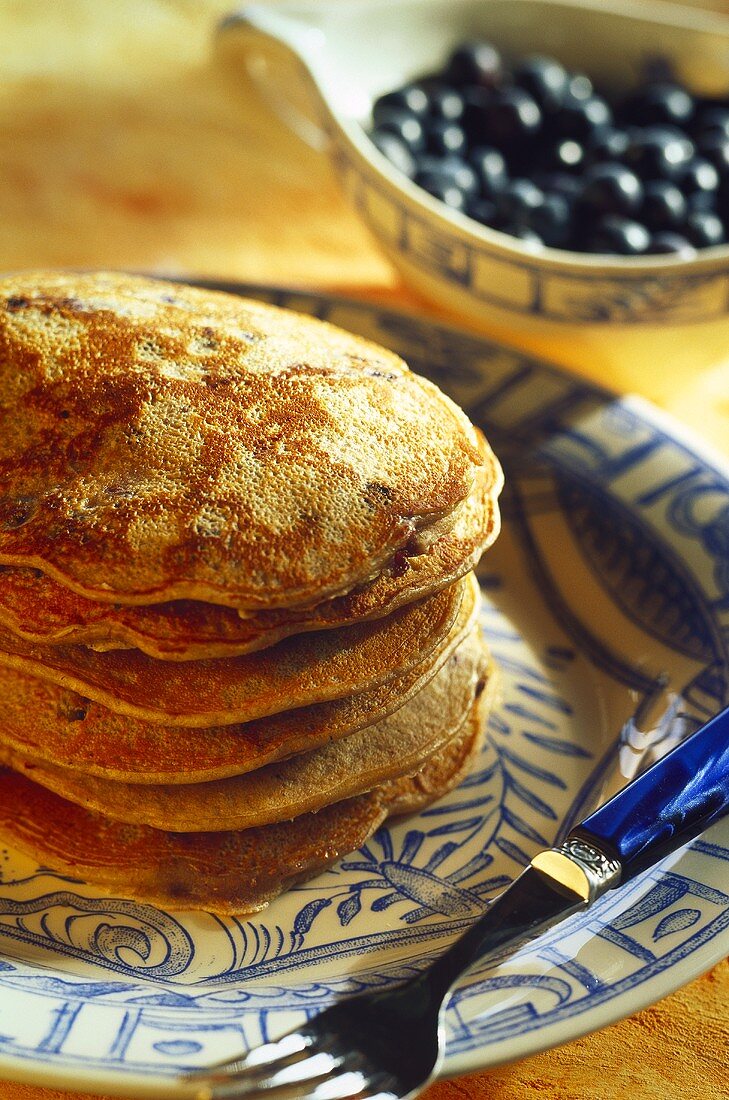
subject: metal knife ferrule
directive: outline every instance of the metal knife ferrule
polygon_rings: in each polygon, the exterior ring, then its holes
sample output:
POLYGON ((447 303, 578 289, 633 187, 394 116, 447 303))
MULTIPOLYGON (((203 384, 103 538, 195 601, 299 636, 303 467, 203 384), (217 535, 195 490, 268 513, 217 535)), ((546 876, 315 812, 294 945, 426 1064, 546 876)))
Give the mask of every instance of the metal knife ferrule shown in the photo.
POLYGON ((580 836, 571 834, 562 845, 538 853, 531 862, 531 866, 539 872, 546 875, 567 890, 579 896, 589 905, 608 890, 617 886, 621 879, 622 867, 619 861, 608 856, 604 851, 580 836))

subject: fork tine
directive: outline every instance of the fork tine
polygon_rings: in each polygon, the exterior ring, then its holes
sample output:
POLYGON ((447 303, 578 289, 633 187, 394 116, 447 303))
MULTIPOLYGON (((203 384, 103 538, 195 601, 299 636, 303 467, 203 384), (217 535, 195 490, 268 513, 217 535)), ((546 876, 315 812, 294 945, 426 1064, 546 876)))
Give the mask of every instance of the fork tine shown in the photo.
POLYGON ((306 1079, 302 1081, 262 1081, 249 1081, 240 1077, 223 1079, 218 1082, 208 1080, 197 1094, 197 1100, 353 1100, 367 1088, 369 1079, 365 1073, 359 1070, 349 1070, 332 1076, 306 1079))
POLYGON ((309 1100, 346 1100, 359 1095, 367 1088, 368 1076, 361 1070, 347 1070, 318 1084, 309 1096, 309 1100))
POLYGON ((193 1070, 187 1076, 188 1082, 215 1083, 236 1079, 247 1086, 256 1082, 262 1087, 266 1087, 266 1080, 282 1073, 282 1081, 304 1080, 310 1077, 322 1076, 329 1073, 345 1059, 359 1063, 362 1057, 346 1043, 333 1031, 309 1031, 305 1025, 303 1029, 284 1034, 281 1038, 252 1048, 245 1054, 208 1065, 203 1069, 193 1070))
POLYGON ((311 1055, 284 1065, 275 1062, 265 1073, 246 1072, 236 1078, 242 1096, 249 1092, 262 1091, 268 1092, 282 1086, 305 1083, 328 1076, 341 1064, 342 1058, 336 1058, 324 1051, 319 1051, 311 1055))
POLYGON ((398 1100, 403 1094, 398 1089, 395 1080, 391 1074, 385 1071, 379 1071, 370 1077, 366 1087, 362 1094, 363 1100, 398 1100))
POLYGON ((316 1050, 294 1061, 281 1059, 258 1067, 245 1068, 235 1073, 206 1074, 200 1081, 201 1089, 198 1095, 199 1100, 255 1100, 259 1097, 268 1097, 283 1100, 290 1094, 298 1100, 308 1097, 325 1100, 356 1096, 366 1088, 374 1076, 369 1062, 362 1053, 347 1047, 333 1035, 317 1037, 316 1050), (331 1045, 326 1048, 319 1046, 327 1039, 331 1045))
POLYGON ((274 1042, 250 1050, 246 1057, 247 1064, 251 1066, 259 1066, 270 1062, 272 1060, 265 1053, 267 1049, 275 1054, 276 1060, 292 1057, 298 1054, 302 1054, 313 1044, 313 1036, 300 1031, 294 1031, 286 1034, 274 1042))
POLYGON ((296 1085, 300 1091, 302 1086, 329 1076, 344 1061, 344 1054, 333 1053, 323 1050, 318 1050, 311 1054, 301 1051, 257 1065, 239 1063, 225 1064, 215 1072, 206 1072, 204 1076, 192 1075, 191 1080, 200 1082, 200 1098, 229 1096, 244 1097, 283 1091, 289 1086, 296 1085))
MULTIPOLYGON (((356 1059, 361 1068, 354 1066, 350 1069, 350 1060, 346 1059, 345 1068, 341 1073, 330 1081, 325 1081, 309 1095, 308 1100, 345 1100, 357 1096, 367 1100, 399 1100, 400 1094, 394 1077, 387 1071, 374 1069, 369 1061, 362 1055, 358 1055, 356 1059)), ((307 1100, 300 1093, 296 1100, 307 1100)))
POLYGON ((305 1057, 307 1050, 314 1044, 314 1036, 302 1031, 293 1031, 285 1034, 279 1039, 253 1047, 247 1053, 212 1064, 205 1069, 205 1076, 214 1077, 220 1074, 228 1074, 270 1068, 280 1061, 282 1065, 301 1057, 305 1057))

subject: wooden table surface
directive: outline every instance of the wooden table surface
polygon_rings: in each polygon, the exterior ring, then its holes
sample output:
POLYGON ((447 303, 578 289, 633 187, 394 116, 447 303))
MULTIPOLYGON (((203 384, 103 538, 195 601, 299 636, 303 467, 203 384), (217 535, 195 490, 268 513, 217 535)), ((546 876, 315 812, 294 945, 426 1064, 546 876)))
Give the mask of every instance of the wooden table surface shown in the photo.
MULTIPOLYGON (((416 305, 342 198, 325 162, 291 138, 248 90, 234 87, 217 70, 209 48, 215 20, 232 5, 219 0, 126 0, 120 4, 90 0, 4 0, 0 17, 0 270, 35 267, 105 267, 328 288, 416 305)), ((523 1100, 611 1100, 620 1095, 636 1100, 714 1100, 729 1097, 729 964, 725 963, 656 1005, 601 1032, 514 1065, 436 1085, 427 1094, 429 1100, 523 1100)), ((576 366, 585 373, 653 398, 724 451, 729 452, 729 324, 694 361, 690 346, 672 372, 656 361, 618 365, 610 375, 600 358, 588 357, 576 366)), ((0 1100, 68 1100, 70 1094, 0 1081, 0 1100)), ((543 346, 545 355, 559 356, 558 348, 543 346)), ((698 327, 693 338, 699 348, 703 336, 698 327)))

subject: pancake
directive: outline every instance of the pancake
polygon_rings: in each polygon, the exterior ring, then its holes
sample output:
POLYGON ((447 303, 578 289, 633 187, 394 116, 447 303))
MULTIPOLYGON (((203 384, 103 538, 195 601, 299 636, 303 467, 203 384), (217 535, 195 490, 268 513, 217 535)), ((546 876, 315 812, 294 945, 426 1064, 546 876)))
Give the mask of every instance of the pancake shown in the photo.
POLYGON ((0 665, 0 692, 3 702, 0 743, 24 759, 98 777, 136 784, 174 784, 199 783, 243 774, 298 753, 306 752, 385 719, 425 686, 474 627, 478 612, 478 601, 464 600, 452 629, 420 665, 374 689, 352 696, 270 716, 250 723, 199 729, 160 725, 116 713, 75 693, 0 665))
POLYGON ((479 588, 472 573, 456 584, 427 599, 404 607, 385 619, 287 639, 268 649, 239 657, 181 663, 157 661, 133 649, 97 653, 80 646, 41 647, 18 638, 5 629, 0 629, 0 664, 80 693, 115 712, 169 725, 200 727, 248 722, 264 716, 346 696, 374 687, 410 670, 427 657, 453 627, 463 598, 475 605, 479 588))
POLYGON ((279 609, 240 616, 235 609, 191 600, 138 606, 103 603, 82 596, 35 569, 0 565, 0 623, 22 639, 43 644, 83 644, 99 650, 134 647, 157 659, 182 661, 239 655, 270 646, 285 637, 301 632, 328 629, 390 614, 400 606, 436 592, 468 572, 497 534, 500 520, 495 497, 501 483, 498 469, 478 477, 475 489, 460 508, 453 528, 419 552, 415 542, 402 552, 397 563, 386 568, 366 586, 308 609, 279 609))
POLYGON ((242 775, 212 782, 145 786, 96 778, 66 769, 29 762, 15 751, 0 748, 1 762, 70 801, 118 821, 183 832, 240 830, 290 819, 362 793, 402 775, 410 775, 457 733, 472 707, 478 686, 483 686, 487 663, 486 650, 477 627, 453 654, 429 684, 387 718, 328 745, 242 775))
POLYGON ((112 603, 141 604, 193 599, 251 610, 314 605, 373 580, 415 537, 425 543, 445 533, 484 465, 477 434, 465 415, 431 383, 414 375, 396 355, 317 320, 233 296, 118 274, 26 273, 0 281, 0 563, 36 567, 85 597, 112 603))
POLYGON ((447 746, 432 757, 414 777, 395 779, 372 791, 284 822, 236 832, 171 833, 145 826, 122 824, 67 801, 9 769, 0 769, 0 836, 7 844, 62 873, 102 886, 109 892, 174 909, 202 909, 228 916, 259 911, 290 885, 313 876, 345 854, 361 846, 389 815, 415 812, 457 785, 468 771, 478 751, 484 727, 488 693, 481 694, 461 730, 447 746))

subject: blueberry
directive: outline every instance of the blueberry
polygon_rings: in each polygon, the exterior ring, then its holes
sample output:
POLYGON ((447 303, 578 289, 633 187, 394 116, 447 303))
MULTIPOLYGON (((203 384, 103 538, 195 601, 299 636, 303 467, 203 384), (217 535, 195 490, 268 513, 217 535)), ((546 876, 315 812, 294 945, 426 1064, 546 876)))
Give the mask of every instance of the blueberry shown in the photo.
POLYGON ((573 101, 585 101, 591 98, 594 93, 594 88, 591 80, 585 74, 579 73, 575 73, 570 76, 566 95, 573 101))
POLYGON ((682 132, 673 127, 648 127, 633 134, 624 156, 624 162, 644 180, 653 179, 675 179, 688 162, 693 158, 695 151, 693 144, 682 132))
POLYGON ((685 195, 687 214, 694 211, 701 211, 705 212, 718 213, 721 205, 721 191, 714 192, 696 191, 685 195))
POLYGON ((675 181, 687 195, 698 193, 713 196, 717 191, 720 183, 719 174, 715 166, 709 160, 699 157, 695 157, 680 169, 675 181))
POLYGON ((475 220, 484 225, 495 226, 498 221, 496 206, 492 200, 481 198, 477 198, 468 203, 467 210, 468 215, 475 220))
POLYGON ((434 173, 430 174, 424 174, 418 177, 418 183, 424 190, 450 208, 461 211, 465 211, 466 205, 466 198, 463 191, 446 176, 434 173))
POLYGON ((537 134, 541 126, 542 114, 535 100, 523 89, 512 87, 496 91, 484 107, 480 137, 483 142, 491 144, 504 151, 523 149, 526 143, 537 134))
POLYGON ((416 181, 420 184, 422 179, 427 178, 440 180, 443 186, 451 185, 456 187, 467 197, 474 197, 480 192, 480 183, 477 173, 471 165, 456 156, 439 158, 425 155, 417 161, 416 181))
POLYGON ((585 158, 588 163, 596 163, 621 159, 625 153, 630 141, 629 133, 625 130, 614 127, 605 127, 593 132, 585 147, 585 158))
POLYGON ((641 210, 641 220, 650 228, 654 230, 667 230, 679 227, 687 215, 687 204, 685 196, 678 187, 668 181, 656 180, 647 182, 643 189, 643 202, 641 210))
POLYGON ((463 90, 464 109, 460 122, 464 129, 471 144, 475 145, 482 144, 489 139, 483 135, 486 129, 486 112, 492 101, 493 93, 477 87, 468 87, 463 90))
POLYGON ((372 114, 374 125, 378 126, 381 120, 389 115, 391 111, 405 110, 419 117, 425 117, 429 108, 429 98, 425 91, 419 85, 405 85, 403 87, 380 96, 373 105, 372 114))
POLYGON ((441 156, 462 154, 466 147, 466 136, 461 126, 454 122, 450 122, 442 119, 434 119, 427 124, 426 133, 426 143, 428 151, 441 156))
POLYGON ((690 122, 694 112, 694 101, 691 95, 677 84, 665 82, 655 82, 640 89, 622 103, 620 113, 625 120, 632 124, 647 125, 666 124, 684 126, 690 122))
POLYGON ((592 166, 585 174, 581 199, 582 207, 599 215, 608 214, 627 215, 636 213, 642 203, 643 191, 641 182, 631 170, 621 164, 613 163, 605 163, 592 166))
POLYGON ((703 142, 717 136, 729 138, 729 108, 715 105, 711 105, 700 111, 694 127, 694 132, 697 146, 701 151, 703 142))
POLYGON ((505 232, 514 237, 519 239, 529 247, 534 248, 538 248, 542 246, 543 242, 537 233, 530 227, 526 225, 515 225, 508 228, 503 228, 505 232))
POLYGON ((546 193, 555 193, 563 195, 571 202, 577 199, 582 191, 582 182, 578 177, 562 172, 541 170, 534 173, 533 182, 546 193))
POLYGON ((480 187, 480 182, 477 174, 472 165, 460 157, 448 156, 440 160, 440 170, 451 176, 456 185, 468 196, 474 196, 478 194, 480 187))
POLYGON ((576 172, 582 167, 585 157, 584 149, 582 145, 573 139, 567 138, 558 141, 551 148, 545 159, 548 167, 557 172, 576 172))
POLYGON ((557 59, 537 54, 518 62, 508 78, 498 49, 488 41, 473 39, 458 45, 440 72, 406 84, 378 98, 373 105, 373 142, 389 161, 438 200, 478 221, 518 237, 530 247, 574 248, 616 255, 669 254, 689 258, 697 249, 724 242, 729 232, 729 99, 698 100, 676 82, 667 65, 653 66, 651 78, 618 104, 615 118, 610 104, 597 93, 587 75, 567 71, 557 59))
POLYGON ((445 85, 439 85, 430 89, 428 97, 430 117, 452 122, 459 122, 463 114, 464 108, 464 99, 462 94, 458 91, 445 85))
POLYGON ((508 174, 505 159, 499 151, 489 146, 478 146, 469 152, 469 160, 478 177, 482 195, 487 198, 502 190, 508 179, 508 174))
POLYGON ((590 242, 590 250, 599 253, 626 255, 638 255, 644 253, 650 244, 650 236, 646 228, 636 221, 615 215, 607 215, 598 222, 593 231, 590 242))
POLYGON ((411 180, 415 175, 416 169, 416 162, 408 146, 395 134, 384 131, 373 131, 371 139, 380 152, 384 155, 391 164, 411 180))
POLYGON ((440 171, 446 159, 426 152, 418 156, 415 161, 416 165, 416 180, 421 175, 440 171))
POLYGON ((445 78, 456 86, 475 85, 485 88, 492 88, 500 85, 503 70, 501 57, 497 49, 490 43, 483 41, 464 42, 456 48, 451 55, 445 69, 445 78))
POLYGON ((563 104, 554 116, 553 125, 557 134, 562 137, 571 138, 580 143, 587 143, 598 131, 612 124, 612 113, 607 103, 599 97, 592 96, 584 99, 569 97, 563 104))
POLYGON ((544 193, 532 182, 523 178, 517 178, 508 181, 504 188, 495 198, 497 213, 504 223, 511 226, 526 225, 532 212, 540 206, 544 199, 544 193))
POLYGON ((690 242, 680 234, 671 231, 663 230, 652 235, 650 242, 646 250, 647 254, 675 254, 685 259, 693 258, 696 254, 696 250, 690 242))
POLYGON ((540 205, 533 209, 529 217, 529 227, 535 231, 544 243, 550 247, 561 248, 567 247, 571 238, 572 226, 572 209, 569 200, 562 194, 552 193, 544 196, 540 205))
POLYGON ((517 67, 514 76, 516 84, 526 90, 543 110, 547 112, 554 111, 559 107, 566 95, 569 87, 569 75, 562 65, 553 58, 537 55, 529 58, 517 67))
POLYGON ((704 137, 701 141, 699 148, 703 158, 713 164, 722 179, 729 179, 729 137, 715 132, 704 137))
POLYGON ((412 152, 417 153, 425 148, 425 132, 422 122, 411 112, 401 108, 389 108, 381 113, 375 132, 379 133, 391 133, 398 137, 412 152))
POLYGON ((717 214, 706 211, 696 210, 690 212, 686 220, 685 227, 686 236, 692 244, 698 248, 710 247, 724 243, 726 239, 723 223, 717 214))

